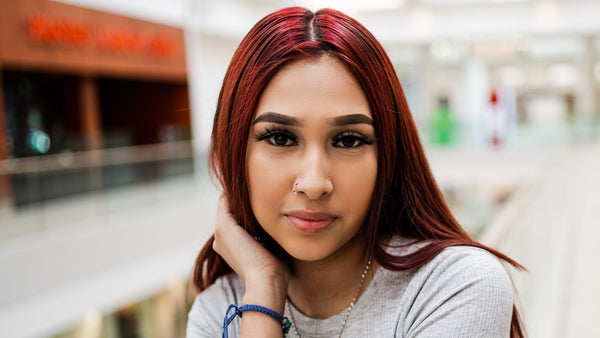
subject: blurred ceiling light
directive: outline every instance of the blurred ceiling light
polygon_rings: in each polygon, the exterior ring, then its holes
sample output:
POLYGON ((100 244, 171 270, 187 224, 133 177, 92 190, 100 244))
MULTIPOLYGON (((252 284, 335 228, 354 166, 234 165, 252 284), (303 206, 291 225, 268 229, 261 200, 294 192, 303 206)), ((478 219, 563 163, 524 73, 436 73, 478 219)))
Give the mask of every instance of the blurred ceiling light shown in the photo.
POLYGON ((484 41, 473 41, 471 46, 474 54, 489 59, 509 59, 517 56, 525 50, 526 43, 526 39, 522 37, 517 37, 508 39, 484 41))
POLYGON ((566 63, 561 63, 550 66, 547 71, 549 81, 554 85, 558 87, 567 87, 576 85, 579 79, 578 73, 576 69, 572 64, 566 63))
POLYGON ((530 66, 527 70, 527 86, 535 88, 542 88, 547 87, 549 82, 546 67, 542 64, 535 66, 530 66))
POLYGON ((546 0, 542 0, 544 1, 539 1, 535 3, 534 15, 537 22, 544 25, 550 25, 555 23, 560 14, 559 10, 559 6, 556 1, 546 0))
POLYGON ((500 80, 504 86, 513 88, 517 88, 523 86, 526 82, 526 77, 522 69, 518 67, 514 66, 505 66, 499 69, 499 74, 500 80))
POLYGON ((433 58, 443 62, 448 62, 459 61, 462 57, 460 48, 458 48, 454 42, 449 39, 441 38, 433 40, 430 46, 430 50, 433 58))
POLYGON ((539 59, 554 60, 568 58, 577 58, 585 52, 585 46, 581 38, 575 35, 557 35, 551 36, 547 35, 540 37, 535 37, 531 38, 527 46, 527 50, 526 51, 529 56, 535 59, 539 59))
POLYGON ((411 8, 410 15, 410 24, 416 28, 424 28, 429 27, 433 24, 434 18, 434 14, 432 10, 426 7, 422 6, 416 6, 411 8))
POLYGON ((362 11, 360 12, 374 11, 391 10, 400 8, 405 5, 406 0, 371 0, 367 1, 359 0, 306 0, 297 2, 312 10, 317 10, 323 8, 333 8, 342 11, 351 12, 355 12, 362 11))
POLYGON ((431 44, 430 48, 432 55, 436 58, 440 59, 444 59, 448 57, 453 51, 453 47, 451 41, 448 39, 435 39, 431 44))
POLYGON ((436 6, 448 6, 471 5, 484 5, 496 3, 509 3, 524 2, 528 2, 531 0, 419 0, 417 1, 425 5, 436 6))

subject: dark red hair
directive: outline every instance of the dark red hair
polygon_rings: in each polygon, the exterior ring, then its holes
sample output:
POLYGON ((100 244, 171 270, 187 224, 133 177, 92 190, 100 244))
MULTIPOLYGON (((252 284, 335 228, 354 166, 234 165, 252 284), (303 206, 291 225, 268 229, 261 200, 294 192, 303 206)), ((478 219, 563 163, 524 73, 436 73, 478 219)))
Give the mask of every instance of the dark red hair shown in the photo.
MULTIPOLYGON (((279 10, 265 17, 256 24, 241 42, 233 57, 224 79, 216 110, 211 141, 210 160, 211 168, 221 184, 234 218, 251 234, 260 238, 271 251, 285 259, 290 258, 258 223, 251 209, 245 173, 245 164, 247 141, 252 119, 261 94, 273 76, 288 63, 304 58, 317 58, 323 55, 334 57, 341 61, 359 82, 369 102, 378 141, 378 173, 368 218, 365 223, 368 251, 382 267, 394 270, 408 270, 422 266, 448 246, 467 245, 483 248, 516 267, 521 268, 517 263, 501 253, 476 242, 465 232, 452 215, 432 175, 404 94, 392 64, 381 46, 367 29, 353 19, 337 11, 326 9, 313 13, 303 8, 296 7, 279 10), (394 256, 387 253, 382 242, 394 235, 399 235, 430 243, 413 253, 405 256, 394 256)), ((231 269, 212 249, 212 237, 201 250, 196 262, 193 281, 198 290, 203 290, 231 269)), ((517 310, 513 308, 511 337, 522 337, 523 332, 517 310)))

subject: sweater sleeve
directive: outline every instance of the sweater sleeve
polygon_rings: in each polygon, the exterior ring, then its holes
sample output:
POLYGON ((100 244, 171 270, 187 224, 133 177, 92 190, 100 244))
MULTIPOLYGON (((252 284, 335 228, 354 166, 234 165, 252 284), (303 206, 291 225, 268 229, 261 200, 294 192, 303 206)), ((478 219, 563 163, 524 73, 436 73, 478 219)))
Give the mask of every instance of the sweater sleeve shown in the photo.
MULTIPOLYGON (((243 294, 243 283, 236 275, 232 274, 219 278, 215 283, 198 295, 197 295, 188 315, 187 331, 186 338, 208 338, 221 337, 223 328, 222 326, 226 311, 230 304, 238 304, 243 294)), ((229 326, 229 333, 230 337, 236 337, 239 333, 239 321, 233 321, 229 326)))
POLYGON ((408 297, 411 301, 402 330, 401 336, 418 338, 431 337, 509 337, 513 303, 513 293, 512 284, 507 272, 497 258, 484 250, 470 247, 452 247, 445 250, 418 272, 406 291, 413 292, 413 297, 408 297))

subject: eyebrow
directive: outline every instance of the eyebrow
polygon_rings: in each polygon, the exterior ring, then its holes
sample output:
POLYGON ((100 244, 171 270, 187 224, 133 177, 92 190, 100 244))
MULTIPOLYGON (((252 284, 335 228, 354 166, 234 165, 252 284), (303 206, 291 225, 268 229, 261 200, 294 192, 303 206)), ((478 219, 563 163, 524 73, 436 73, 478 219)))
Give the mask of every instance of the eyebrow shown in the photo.
POLYGON ((271 112, 267 112, 257 117, 252 123, 255 124, 261 122, 268 122, 285 125, 294 126, 299 126, 300 122, 296 118, 292 117, 282 114, 271 112))
POLYGON ((356 124, 367 124, 373 126, 373 121, 371 118, 366 115, 362 114, 352 114, 348 115, 345 115, 334 118, 332 123, 331 124, 338 126, 342 126, 356 124))
MULTIPOLYGON (((291 126, 300 126, 301 124, 296 118, 286 115, 273 112, 267 112, 257 117, 252 123, 255 124, 261 122, 267 122, 291 126)), ((373 126, 373 120, 366 115, 362 114, 350 114, 333 118, 329 124, 336 126, 343 126, 355 124, 367 124, 373 126)))

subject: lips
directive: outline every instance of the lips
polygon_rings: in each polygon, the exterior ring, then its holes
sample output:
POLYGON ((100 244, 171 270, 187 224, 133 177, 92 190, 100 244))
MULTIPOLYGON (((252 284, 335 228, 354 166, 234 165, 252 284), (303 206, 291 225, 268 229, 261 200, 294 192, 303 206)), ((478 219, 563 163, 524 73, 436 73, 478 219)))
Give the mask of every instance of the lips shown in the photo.
POLYGON ((293 210, 284 214, 291 225, 299 231, 306 234, 316 234, 326 230, 336 221, 338 217, 332 214, 323 212, 317 212, 305 210, 293 210))

